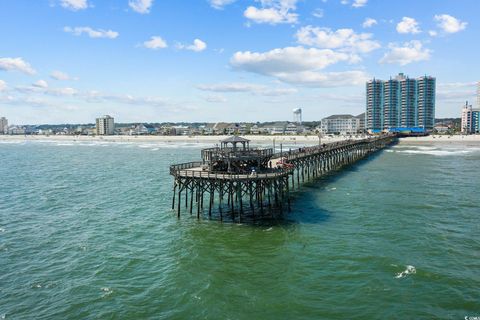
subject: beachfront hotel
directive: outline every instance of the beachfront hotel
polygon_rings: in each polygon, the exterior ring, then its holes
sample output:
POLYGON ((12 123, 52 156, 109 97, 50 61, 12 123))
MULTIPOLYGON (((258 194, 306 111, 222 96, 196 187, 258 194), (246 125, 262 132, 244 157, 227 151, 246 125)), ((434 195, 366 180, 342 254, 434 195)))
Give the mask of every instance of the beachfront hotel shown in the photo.
POLYGON ((385 81, 377 79, 369 80, 366 84, 366 129, 371 132, 392 131, 405 131, 428 132, 434 129, 435 106, 436 78, 429 76, 425 76, 414 79, 401 73, 394 78, 385 81))
POLYGON ((468 100, 462 108, 461 123, 461 130, 462 134, 476 134, 480 133, 480 108, 473 108, 473 106, 468 104, 468 100))
POLYGON ((7 134, 8 132, 8 120, 4 117, 0 117, 0 134, 7 134))
POLYGON ((96 129, 97 135, 113 135, 114 133, 115 126, 114 122, 114 118, 108 115, 104 116, 96 119, 96 129))

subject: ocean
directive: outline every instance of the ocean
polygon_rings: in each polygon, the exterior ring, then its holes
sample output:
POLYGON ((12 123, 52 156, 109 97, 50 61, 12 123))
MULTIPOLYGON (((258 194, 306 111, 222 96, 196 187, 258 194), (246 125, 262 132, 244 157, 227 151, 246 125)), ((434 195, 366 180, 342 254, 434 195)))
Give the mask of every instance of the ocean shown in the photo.
POLYGON ((200 156, 200 149, 211 145, 168 143, 7 142, 0 142, 0 319, 375 319, 461 319, 480 315, 480 145, 435 143, 427 145, 403 143, 374 155, 342 170, 307 184, 293 194, 292 211, 282 219, 255 224, 223 223, 184 214, 179 220, 170 208, 173 181, 168 172, 170 164, 197 160, 200 156))

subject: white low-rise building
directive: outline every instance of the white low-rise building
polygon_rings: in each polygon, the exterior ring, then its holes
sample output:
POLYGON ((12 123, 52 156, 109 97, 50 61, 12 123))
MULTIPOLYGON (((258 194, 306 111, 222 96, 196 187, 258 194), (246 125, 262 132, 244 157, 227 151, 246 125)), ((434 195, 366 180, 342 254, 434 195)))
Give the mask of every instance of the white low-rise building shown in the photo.
POLYGON ((322 134, 338 134, 345 135, 356 134, 360 129, 360 119, 352 115, 342 114, 344 115, 333 115, 325 118, 321 120, 321 126, 320 126, 322 134))

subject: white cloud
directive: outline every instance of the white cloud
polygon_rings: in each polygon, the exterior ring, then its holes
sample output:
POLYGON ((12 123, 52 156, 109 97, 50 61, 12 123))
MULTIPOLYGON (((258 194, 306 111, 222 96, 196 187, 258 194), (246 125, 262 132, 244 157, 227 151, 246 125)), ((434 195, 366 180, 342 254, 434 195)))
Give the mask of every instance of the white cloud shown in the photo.
POLYGON ((353 70, 354 71, 334 72, 327 72, 307 71, 292 73, 279 74, 278 79, 287 83, 313 87, 336 87, 358 85, 364 84, 369 78, 367 74, 363 71, 353 70))
POLYGON ((223 103, 227 102, 227 100, 224 96, 218 95, 210 95, 203 98, 208 102, 215 103, 223 103))
POLYGON ((324 10, 320 8, 316 8, 318 9, 315 9, 312 13, 313 16, 317 18, 322 18, 324 15, 324 10))
POLYGON ((322 69, 339 62, 352 61, 352 55, 342 52, 338 52, 328 49, 305 48, 301 47, 290 47, 274 49, 270 51, 262 53, 252 52, 236 52, 231 59, 230 63, 234 68, 254 73, 273 77, 281 81, 288 83, 310 86, 329 87, 359 84, 368 77, 361 71, 332 72, 326 73, 318 72, 322 69))
POLYGON ((366 18, 362 24, 362 27, 365 28, 369 28, 377 24, 378 24, 377 20, 376 20, 372 18, 366 18))
POLYGON ((416 34, 421 32, 419 27, 419 23, 413 18, 407 17, 403 17, 401 22, 398 23, 396 27, 397 32, 403 34, 416 34))
POLYGON ((300 44, 318 47, 318 48, 337 49, 346 49, 352 51, 357 51, 363 53, 367 53, 376 49, 380 48, 380 43, 371 39, 373 34, 367 33, 355 33, 355 31, 351 29, 340 29, 333 31, 328 28, 322 28, 307 26, 300 29, 295 36, 300 44))
POLYGON ((272 88, 262 85, 247 83, 219 83, 221 84, 198 85, 197 89, 204 91, 218 92, 231 93, 251 93, 255 95, 272 96, 280 96, 292 94, 298 92, 298 90, 294 88, 272 88))
POLYGON ((435 15, 434 18, 438 23, 437 26, 447 33, 455 33, 465 29, 467 25, 467 22, 463 22, 454 17, 447 14, 443 14, 441 15, 435 15))
POLYGON ((191 50, 192 51, 199 52, 204 50, 207 48, 207 44, 201 40, 199 39, 194 39, 193 43, 192 45, 188 45, 178 44, 175 46, 179 49, 191 50))
POLYGON ((245 10, 244 15, 246 18, 256 23, 263 24, 261 23, 273 24, 271 25, 286 23, 296 23, 298 20, 298 14, 289 12, 296 9, 296 2, 299 0, 260 0, 262 7, 258 8, 253 6, 250 6, 245 10))
POLYGON ((144 42, 143 45, 146 48, 155 50, 165 48, 169 47, 168 46, 165 40, 164 40, 159 36, 152 36, 150 40, 144 42))
POLYGON ((298 47, 290 47, 273 49, 267 52, 261 53, 247 51, 245 52, 236 52, 231 59, 232 66, 244 70, 267 75, 271 74, 304 71, 314 69, 322 69, 330 65, 343 61, 349 61, 350 55, 345 53, 337 52, 327 49, 322 50, 314 48, 307 49, 300 46, 298 47))
POLYGON ((149 13, 151 8, 153 4, 153 0, 129 0, 129 5, 134 11, 138 13, 145 14, 149 13))
POLYGON ((358 8, 361 7, 365 6, 367 4, 368 0, 354 0, 354 3, 353 1, 352 7, 358 8))
POLYGON ((0 92, 3 91, 5 91, 7 87, 7 84, 4 80, 0 80, 0 92))
POLYGON ((428 33, 430 36, 435 37, 438 35, 437 31, 433 30, 429 30, 428 33))
POLYGON ((61 0, 60 5, 65 8, 70 10, 75 11, 87 9, 89 5, 87 1, 88 0, 61 0))
POLYGON ((89 27, 78 27, 72 28, 68 26, 67 26, 63 28, 64 32, 75 34, 73 35, 78 36, 79 36, 83 34, 83 33, 87 34, 90 38, 105 38, 114 39, 118 37, 119 33, 111 30, 107 30, 99 29, 96 30, 89 27))
POLYGON ((390 51, 386 53, 383 57, 379 62, 382 63, 394 64, 398 64, 402 66, 415 62, 424 61, 430 59, 431 51, 430 49, 424 48, 421 42, 416 40, 412 40, 412 41, 404 43, 402 47, 397 44, 391 43, 389 46, 390 51))
POLYGON ((18 71, 27 74, 32 75, 36 73, 36 72, 30 65, 30 64, 19 57, 15 58, 0 58, 0 70, 9 71, 18 71))
POLYGON ((48 83, 44 80, 40 80, 36 81, 36 82, 32 84, 32 86, 40 88, 48 88, 48 83))
POLYGON ((70 80, 75 80, 75 78, 71 78, 68 74, 61 71, 56 70, 51 73, 50 76, 52 79, 65 81, 70 80))
POLYGON ((220 10, 224 8, 227 5, 231 4, 237 0, 209 0, 210 5, 214 8, 220 10))

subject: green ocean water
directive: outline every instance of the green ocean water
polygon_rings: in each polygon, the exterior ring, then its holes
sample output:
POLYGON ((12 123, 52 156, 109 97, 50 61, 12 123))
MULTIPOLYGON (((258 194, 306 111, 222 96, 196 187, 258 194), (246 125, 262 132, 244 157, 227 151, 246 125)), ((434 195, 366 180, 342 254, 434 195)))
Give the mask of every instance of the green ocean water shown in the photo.
POLYGON ((199 221, 186 214, 179 221, 171 210, 172 181, 167 168, 172 163, 196 160, 203 145, 189 144, 68 143, 46 142, 4 143, 0 145, 0 319, 463 319, 467 316, 480 316, 480 146, 461 144, 401 145, 383 151, 340 172, 304 186, 294 197, 292 211, 284 220, 257 225, 222 223, 206 219, 199 221))

